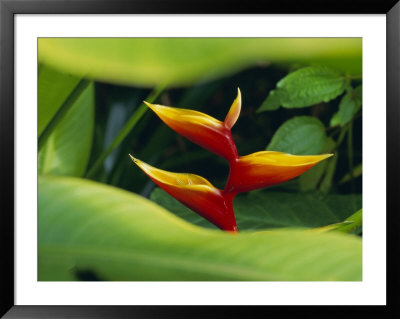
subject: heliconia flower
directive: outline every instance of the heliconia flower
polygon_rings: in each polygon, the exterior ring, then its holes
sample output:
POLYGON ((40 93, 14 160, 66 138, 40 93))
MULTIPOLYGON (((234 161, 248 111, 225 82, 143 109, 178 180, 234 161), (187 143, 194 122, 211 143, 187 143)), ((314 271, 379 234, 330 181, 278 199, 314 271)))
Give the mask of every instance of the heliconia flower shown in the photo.
POLYGON ((223 157, 230 162, 234 161, 238 156, 237 150, 231 134, 231 129, 236 122, 240 113, 241 107, 241 94, 238 87, 238 93, 223 123, 222 122, 206 114, 192 110, 176 108, 143 102, 149 107, 158 115, 163 122, 178 133, 184 136, 190 140, 206 149, 223 157))
POLYGON ((176 199, 223 230, 237 232, 237 227, 232 204, 233 198, 232 194, 227 194, 223 191, 214 187, 209 181, 197 175, 182 173, 175 173, 159 169, 152 166, 137 159, 130 155, 131 159, 161 188, 176 199))
POLYGON ((233 209, 233 199, 238 193, 245 192, 273 185, 287 181, 302 174, 321 161, 333 155, 331 154, 298 156, 274 151, 263 151, 244 156, 239 156, 231 134, 231 129, 238 119, 241 109, 241 94, 238 88, 238 93, 223 123, 222 122, 206 114, 196 111, 146 103, 168 126, 191 141, 228 160, 230 168, 229 176, 224 190, 217 189, 207 180, 194 174, 174 173, 155 168, 131 156, 132 160, 160 187, 176 199, 223 230, 237 232, 237 226, 233 209))
POLYGON ((235 193, 234 194, 249 191, 273 185, 287 181, 302 174, 321 161, 332 156, 334 154, 312 155, 305 155, 301 156, 272 151, 261 151, 245 156, 239 157, 233 165, 231 165, 229 177, 224 191, 235 193))

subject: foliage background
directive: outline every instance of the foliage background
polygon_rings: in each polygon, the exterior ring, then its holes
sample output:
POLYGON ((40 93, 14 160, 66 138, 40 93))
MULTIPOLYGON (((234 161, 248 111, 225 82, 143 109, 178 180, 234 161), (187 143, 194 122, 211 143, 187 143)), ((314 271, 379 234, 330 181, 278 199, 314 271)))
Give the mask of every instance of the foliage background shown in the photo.
POLYGON ((361 110, 351 113, 346 124, 338 122, 335 116, 345 96, 344 92, 325 102, 321 100, 306 107, 270 107, 269 111, 258 112, 280 80, 289 74, 305 67, 329 67, 346 78, 353 88, 360 86, 362 65, 361 38, 266 39, 60 39, 39 39, 38 88, 39 258, 39 280, 361 280, 361 249, 362 123, 361 110), (235 238, 218 230, 210 230, 213 226, 158 189, 129 159, 129 153, 150 164, 169 171, 194 173, 202 176, 221 189, 228 175, 228 166, 226 162, 173 132, 142 104, 143 99, 162 104, 199 110, 222 121, 235 97, 237 86, 242 90, 242 113, 232 131, 240 156, 265 149, 274 137, 274 149, 295 153, 300 149, 307 153, 335 152, 335 157, 317 166, 301 177, 280 185, 240 196, 234 202, 239 229, 244 231, 235 238), (293 129, 278 133, 284 123, 300 116, 317 118, 324 125, 310 128, 301 123, 293 129), (331 226, 344 221, 358 211, 355 221, 331 226), (165 207, 168 211, 148 202, 144 197, 165 207), (316 134, 323 136, 319 141, 310 139, 316 134))

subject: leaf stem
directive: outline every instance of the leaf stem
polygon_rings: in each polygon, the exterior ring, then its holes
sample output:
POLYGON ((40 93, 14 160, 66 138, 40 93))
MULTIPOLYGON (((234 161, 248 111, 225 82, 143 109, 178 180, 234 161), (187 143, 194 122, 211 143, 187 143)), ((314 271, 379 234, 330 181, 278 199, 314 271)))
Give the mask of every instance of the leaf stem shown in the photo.
MULTIPOLYGON (((126 137, 129 133, 135 126, 140 119, 141 119, 148 109, 148 108, 143 102, 141 104, 128 120, 124 126, 117 135, 112 142, 101 154, 86 174, 85 177, 91 179, 103 164, 106 159, 118 146, 126 137)), ((158 98, 166 86, 166 84, 161 84, 154 89, 146 99, 150 103, 154 102, 154 100, 158 98)))

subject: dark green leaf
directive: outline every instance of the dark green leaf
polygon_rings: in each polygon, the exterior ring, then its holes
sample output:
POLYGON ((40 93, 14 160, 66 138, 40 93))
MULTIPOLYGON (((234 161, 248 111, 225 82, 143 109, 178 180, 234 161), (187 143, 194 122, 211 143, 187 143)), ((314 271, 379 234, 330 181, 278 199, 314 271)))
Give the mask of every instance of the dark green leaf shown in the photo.
POLYGON ((310 106, 318 103, 330 101, 343 93, 346 86, 346 79, 338 72, 327 67, 309 66, 295 71, 291 73, 277 83, 277 88, 276 92, 279 96, 280 104, 287 108, 294 108, 310 106))
POLYGON ((362 86, 358 86, 357 88, 348 92, 342 99, 339 105, 338 117, 340 125, 343 126, 349 122, 358 111, 360 109, 362 102, 362 86))
MULTIPOLYGON (((308 171, 301 175, 299 179, 300 185, 300 189, 303 191, 309 191, 320 190, 326 193, 331 187, 334 174, 338 157, 338 152, 336 151, 333 157, 327 159, 319 163, 308 171)), ((330 153, 334 148, 336 144, 332 138, 327 138, 322 153, 330 153)))
MULTIPOLYGON (((353 178, 354 178, 358 177, 362 175, 362 164, 358 164, 354 169, 353 174, 353 178)), ((352 177, 350 173, 349 173, 342 177, 342 178, 339 182, 339 184, 343 184, 347 182, 351 181, 352 177)))
POLYGON ((267 150, 284 152, 299 155, 311 155, 318 154, 322 151, 326 141, 326 137, 325 128, 322 122, 318 118, 307 116, 297 116, 283 123, 275 133, 267 147, 267 150))
MULTIPOLYGON (((267 191, 250 193, 249 195, 239 196, 234 200, 234 208, 239 230, 256 230, 285 227, 318 227, 343 221, 355 211, 361 208, 361 195, 328 195, 324 196, 317 193, 288 193, 267 191)), ((200 226, 211 228, 216 228, 216 227, 194 212, 180 203, 162 190, 157 187, 152 193, 150 198, 157 203, 187 221, 200 226)))

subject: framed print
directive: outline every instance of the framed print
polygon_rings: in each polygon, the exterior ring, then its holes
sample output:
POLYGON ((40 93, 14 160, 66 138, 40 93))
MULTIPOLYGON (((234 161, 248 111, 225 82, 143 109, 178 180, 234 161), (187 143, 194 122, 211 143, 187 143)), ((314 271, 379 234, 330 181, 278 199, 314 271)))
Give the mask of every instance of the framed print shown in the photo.
POLYGON ((267 8, 251 4, 245 9, 234 6, 225 10, 205 3, 189 6, 177 2, 73 1, 33 2, 1 1, 1 125, 3 198, 2 219, 3 253, 2 314, 7 318, 32 317, 78 317, 191 316, 195 313, 240 311, 307 312, 309 306, 332 306, 332 311, 352 313, 350 306, 378 306, 379 317, 395 310, 393 287, 393 260, 395 193, 399 90, 399 4, 395 1, 382 4, 352 2, 345 11, 329 1, 325 7, 284 3, 267 8))

